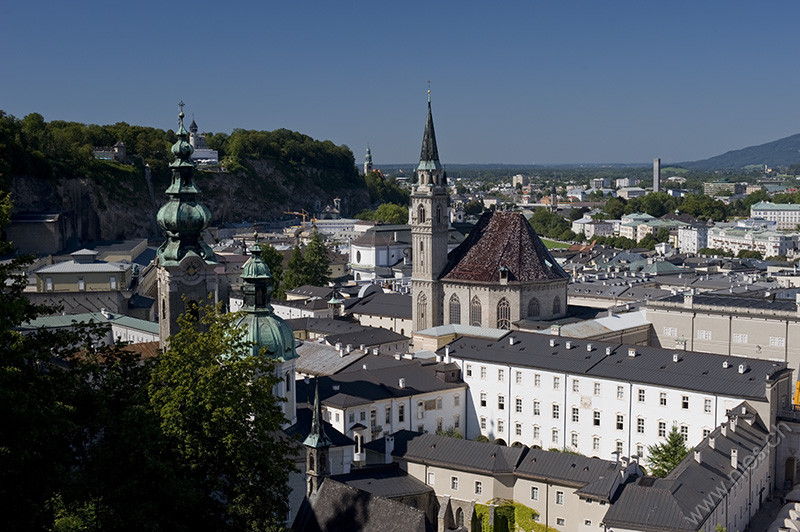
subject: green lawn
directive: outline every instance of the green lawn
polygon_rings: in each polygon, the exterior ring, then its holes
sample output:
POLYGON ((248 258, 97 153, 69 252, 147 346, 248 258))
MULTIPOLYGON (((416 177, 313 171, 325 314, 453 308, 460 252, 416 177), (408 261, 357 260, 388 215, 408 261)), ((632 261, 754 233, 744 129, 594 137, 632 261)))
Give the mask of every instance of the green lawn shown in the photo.
POLYGON ((542 241, 548 249, 563 248, 567 248, 571 246, 571 244, 540 237, 542 241))

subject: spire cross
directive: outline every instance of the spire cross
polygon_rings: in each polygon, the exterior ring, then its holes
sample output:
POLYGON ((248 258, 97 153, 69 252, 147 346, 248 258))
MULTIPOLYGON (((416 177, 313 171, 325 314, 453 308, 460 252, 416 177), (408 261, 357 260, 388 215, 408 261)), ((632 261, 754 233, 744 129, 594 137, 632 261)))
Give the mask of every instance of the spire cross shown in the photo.
POLYGON ((183 111, 184 103, 182 100, 178 104, 180 109, 179 114, 179 119, 178 123, 180 127, 183 123, 184 113, 183 111))

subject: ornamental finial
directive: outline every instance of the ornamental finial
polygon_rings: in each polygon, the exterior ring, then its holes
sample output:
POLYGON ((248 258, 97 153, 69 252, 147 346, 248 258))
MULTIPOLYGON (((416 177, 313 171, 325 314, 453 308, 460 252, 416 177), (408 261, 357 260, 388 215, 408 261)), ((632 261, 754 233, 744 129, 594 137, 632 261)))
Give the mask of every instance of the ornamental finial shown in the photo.
POLYGON ((432 81, 428 80, 428 85, 427 96, 429 104, 431 100, 431 90, 430 85, 431 87, 431 82, 432 81))
POLYGON ((183 110, 184 105, 185 105, 183 101, 181 100, 178 105, 179 105, 179 125, 182 125, 184 116, 185 116, 183 110))

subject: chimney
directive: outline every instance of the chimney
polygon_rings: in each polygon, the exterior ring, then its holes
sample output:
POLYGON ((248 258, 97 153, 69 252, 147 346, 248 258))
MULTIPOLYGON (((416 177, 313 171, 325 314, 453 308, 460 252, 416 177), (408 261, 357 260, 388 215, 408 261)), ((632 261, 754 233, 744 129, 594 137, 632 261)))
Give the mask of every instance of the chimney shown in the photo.
POLYGON ((366 351, 366 348, 365 344, 360 344, 360 350, 362 351, 366 351))
POLYGON ((405 378, 399 378, 399 387, 400 389, 404 389, 406 385, 406 383, 405 378))
POLYGON ((572 348, 572 343, 571 341, 567 341, 565 345, 566 349, 568 350, 572 348))
POLYGON ((677 363, 678 362, 680 361, 680 355, 677 353, 673 353, 672 358, 673 362, 677 363))
POLYGON ((111 318, 111 314, 108 312, 106 308, 101 308, 100 311, 104 318, 109 319, 111 318))
POLYGON ((605 354, 607 355, 611 355, 612 351, 612 348, 610 347, 606 347, 605 354))
POLYGON ((637 356, 637 352, 635 348, 629 348, 628 351, 628 356, 631 357, 635 357, 637 356))
POLYGON ((362 367, 363 370, 367 370, 368 369, 367 364, 363 364, 362 367))
POLYGON ((714 449, 715 449, 715 437, 713 436, 709 436, 708 441, 709 448, 714 449))
POLYGON ((349 354, 352 350, 353 347, 352 344, 347 344, 346 349, 346 353, 349 354))
POLYGON ((385 463, 388 464, 392 463, 393 459, 392 458, 392 454, 394 450, 394 435, 387 435, 385 438, 385 463))
POLYGON ((695 450, 694 453, 694 460, 699 464, 701 464, 702 463, 701 452, 700 450, 695 450))
POLYGON ((372 349, 373 355, 378 356, 380 352, 379 347, 378 349, 377 347, 372 349))
POLYGON ((734 469, 738 469, 738 451, 736 448, 732 448, 731 451, 730 457, 731 461, 731 467, 734 469))
POLYGON ((445 354, 444 361, 447 365, 448 364, 451 362, 450 353, 450 347, 451 346, 447 345, 445 347, 445 354))
POLYGON ((729 367, 729 362, 726 360, 724 360, 722 366, 725 370, 726 369, 729 367))
POLYGON ((555 339, 550 339, 549 343, 551 348, 556 346, 556 342, 555 339))
POLYGON ((509 338, 509 345, 513 346, 514 344, 515 346, 515 337, 511 336, 509 338))
POLYGON ((745 364, 740 364, 738 368, 738 370, 739 374, 743 374, 749 370, 749 366, 745 364))
POLYGON ((721 436, 723 437, 727 437, 727 426, 726 424, 722 424, 720 428, 721 428, 721 436))
POLYGON ((590 352, 594 349, 593 348, 592 343, 588 343, 586 347, 587 351, 590 352))

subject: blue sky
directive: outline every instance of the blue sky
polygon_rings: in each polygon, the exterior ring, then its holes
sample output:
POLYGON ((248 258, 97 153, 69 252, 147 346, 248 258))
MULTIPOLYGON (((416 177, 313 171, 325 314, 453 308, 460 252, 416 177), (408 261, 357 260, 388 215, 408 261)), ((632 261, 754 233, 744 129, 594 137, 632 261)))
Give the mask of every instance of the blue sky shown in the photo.
POLYGON ((800 2, 681 1, 663 2, 632 1, 394 2, 242 2, 132 2, 5 0, 0 5, 0 108, 18 117, 37 111, 47 119, 106 124, 118 121, 174 129, 177 102, 183 99, 203 131, 230 132, 233 128, 264 129, 287 128, 349 146, 360 163, 369 143, 376 163, 414 162, 418 157, 424 123, 427 81, 431 80, 434 115, 442 163, 515 163, 648 162, 659 155, 664 161, 694 160, 800 133, 800 39, 797 32, 800 2))

